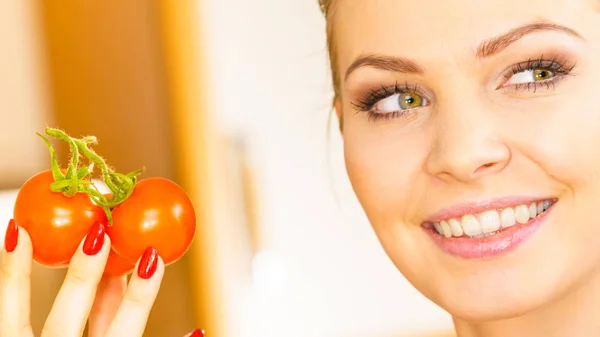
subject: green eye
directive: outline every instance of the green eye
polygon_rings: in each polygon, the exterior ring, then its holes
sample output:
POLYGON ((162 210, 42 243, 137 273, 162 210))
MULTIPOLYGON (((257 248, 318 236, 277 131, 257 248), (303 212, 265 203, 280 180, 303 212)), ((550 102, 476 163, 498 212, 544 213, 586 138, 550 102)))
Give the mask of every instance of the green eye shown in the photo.
POLYGON ((417 108, 423 106, 423 99, 420 95, 413 93, 401 93, 398 98, 401 109, 405 110, 417 108))
POLYGON ((554 77, 555 75, 553 71, 545 69, 534 69, 533 72, 533 76, 535 81, 541 81, 549 79, 554 77))
POLYGON ((405 91, 407 92, 398 93, 379 100, 377 102, 371 109, 377 113, 383 114, 387 113, 394 112, 409 110, 414 110, 428 105, 428 102, 426 98, 414 92, 410 91, 405 91))

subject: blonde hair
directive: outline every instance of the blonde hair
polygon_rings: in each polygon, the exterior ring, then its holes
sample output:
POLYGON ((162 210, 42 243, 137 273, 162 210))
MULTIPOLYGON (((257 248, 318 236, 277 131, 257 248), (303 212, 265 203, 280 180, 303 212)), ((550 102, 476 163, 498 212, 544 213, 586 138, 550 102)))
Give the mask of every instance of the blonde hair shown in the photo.
POLYGON ((332 2, 332 0, 319 0, 319 3, 321 10, 326 17, 332 2))
POLYGON ((333 0, 319 0, 319 5, 322 12, 325 17, 327 24, 327 43, 329 55, 333 86, 335 97, 336 100, 340 95, 340 76, 338 70, 336 59, 336 53, 334 41, 333 25, 332 24, 334 12, 333 0))

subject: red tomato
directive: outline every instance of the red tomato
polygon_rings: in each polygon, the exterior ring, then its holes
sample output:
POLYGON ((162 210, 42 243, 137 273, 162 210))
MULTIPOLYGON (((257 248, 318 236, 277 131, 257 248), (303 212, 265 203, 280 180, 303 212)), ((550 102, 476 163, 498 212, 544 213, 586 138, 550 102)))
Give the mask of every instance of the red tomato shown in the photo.
MULTIPOLYGON (((114 276, 121 276, 130 274, 135 268, 135 264, 131 263, 114 252, 111 243, 111 247, 103 275, 114 276)), ((112 197, 112 193, 104 193, 104 196, 109 199, 112 197)), ((108 222, 106 222, 107 227, 108 226, 108 222)))
MULTIPOLYGON (((111 243, 111 248, 105 268, 104 275, 115 276, 121 276, 129 274, 134 270, 136 264, 131 263, 114 252, 111 243)), ((112 193, 104 193, 104 196, 109 199, 112 197, 112 193)))
POLYGON ((30 235, 33 247, 33 259, 43 265, 50 267, 66 267, 92 225, 97 221, 107 222, 106 216, 102 208, 94 204, 88 195, 79 193, 72 197, 66 197, 62 193, 50 191, 50 185, 54 180, 50 170, 38 174, 27 180, 18 193, 14 209, 14 219, 18 225, 24 228, 30 235))
POLYGON ((148 178, 138 182, 131 196, 112 211, 113 224, 106 230, 112 241, 112 247, 116 253, 132 263, 136 263, 147 247, 151 246, 156 249, 166 265, 175 262, 188 250, 195 236, 196 216, 192 202, 182 188, 173 182, 163 178, 148 178))
POLYGON ((107 262, 104 272, 104 275, 115 276, 121 276, 129 274, 134 270, 135 264, 131 263, 117 254, 111 249, 107 262))

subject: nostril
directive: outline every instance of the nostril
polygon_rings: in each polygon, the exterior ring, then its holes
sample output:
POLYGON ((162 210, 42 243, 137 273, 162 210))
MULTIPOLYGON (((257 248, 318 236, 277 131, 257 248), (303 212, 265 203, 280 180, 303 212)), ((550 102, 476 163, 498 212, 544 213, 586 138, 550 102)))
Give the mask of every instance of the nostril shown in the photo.
POLYGON ((492 168, 498 164, 499 163, 495 163, 491 162, 493 163, 489 163, 481 165, 478 169, 476 169, 474 173, 479 173, 488 169, 492 168))

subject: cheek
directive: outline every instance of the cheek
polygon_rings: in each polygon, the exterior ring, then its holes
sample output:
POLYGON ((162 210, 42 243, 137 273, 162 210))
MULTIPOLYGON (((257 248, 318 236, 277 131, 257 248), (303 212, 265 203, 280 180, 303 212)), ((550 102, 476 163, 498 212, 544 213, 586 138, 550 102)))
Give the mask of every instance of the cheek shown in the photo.
POLYGON ((395 266, 413 286, 427 294, 428 274, 423 272, 436 258, 437 249, 419 224, 422 219, 418 217, 418 211, 427 200, 428 177, 424 174, 423 165, 427 156, 431 135, 426 132, 416 132, 410 135, 402 132, 402 126, 394 125, 371 125, 364 121, 356 122, 349 119, 345 122, 344 135, 344 152, 347 172, 355 193, 376 234, 382 247, 395 266))
POLYGON ((522 153, 532 162, 539 166, 550 177, 568 188, 574 193, 585 191, 599 191, 600 177, 600 104, 595 100, 590 99, 594 94, 588 91, 564 101, 553 100, 554 104, 548 103, 527 111, 518 111, 510 126, 505 126, 506 133, 513 151, 522 153))
POLYGON ((423 244, 429 244, 429 240, 418 222, 417 213, 420 203, 425 202, 426 182, 422 172, 422 166, 425 149, 417 146, 407 146, 405 137, 383 132, 353 132, 349 122, 344 132, 344 149, 347 172, 355 193, 383 249, 397 268, 417 289, 421 289, 426 282, 422 270, 427 266, 435 247, 431 246, 423 251, 423 244))
POLYGON ((398 127, 380 128, 376 125, 361 125, 355 126, 348 122, 344 131, 344 149, 347 172, 356 194, 374 227, 390 222, 410 222, 414 215, 416 206, 424 192, 423 172, 422 168, 426 153, 423 140, 397 131, 398 127))

